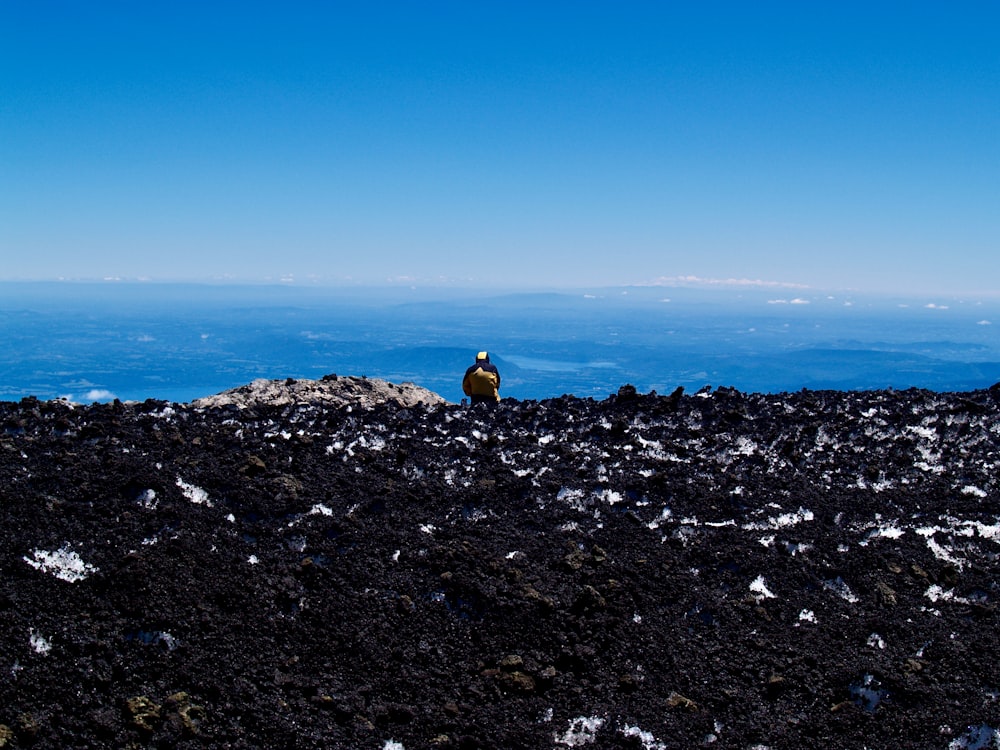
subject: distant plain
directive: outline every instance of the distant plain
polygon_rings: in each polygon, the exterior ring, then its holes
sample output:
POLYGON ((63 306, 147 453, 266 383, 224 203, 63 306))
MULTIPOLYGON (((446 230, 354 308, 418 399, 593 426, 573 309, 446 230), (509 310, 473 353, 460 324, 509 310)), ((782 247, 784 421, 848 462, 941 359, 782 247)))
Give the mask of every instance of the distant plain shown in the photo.
POLYGON ((776 393, 806 389, 860 390, 915 387, 941 391, 961 391, 987 387, 1000 381, 1000 300, 902 299, 800 290, 637 287, 536 292, 426 288, 227 286, 126 283, 4 283, 0 285, 0 400, 67 398, 76 402, 159 399, 184 402, 263 378, 317 378, 330 373, 415 382, 456 403, 462 399, 460 378, 478 350, 488 350, 502 373, 502 397, 540 399, 566 394, 603 399, 627 382, 643 392, 729 386, 743 391, 776 393))

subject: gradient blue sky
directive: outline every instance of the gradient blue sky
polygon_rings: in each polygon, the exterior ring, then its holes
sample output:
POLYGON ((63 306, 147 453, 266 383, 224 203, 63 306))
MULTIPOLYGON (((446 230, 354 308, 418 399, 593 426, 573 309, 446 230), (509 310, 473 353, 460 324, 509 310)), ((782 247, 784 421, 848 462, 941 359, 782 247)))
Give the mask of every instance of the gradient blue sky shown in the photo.
POLYGON ((993 2, 383 2, 61 2, 4 0, 0 16, 0 279, 98 278, 380 283, 391 280, 469 285, 577 286, 644 283, 678 278, 756 280, 814 288, 1000 295, 1000 4, 993 2))

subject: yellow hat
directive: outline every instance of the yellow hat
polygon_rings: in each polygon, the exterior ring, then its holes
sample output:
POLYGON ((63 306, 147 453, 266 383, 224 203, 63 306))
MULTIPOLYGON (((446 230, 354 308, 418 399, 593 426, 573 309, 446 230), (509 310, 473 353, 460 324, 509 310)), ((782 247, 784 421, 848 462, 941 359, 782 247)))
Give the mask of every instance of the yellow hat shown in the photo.
POLYGON ((477 361, 482 360, 487 360, 489 359, 488 354, 488 352, 484 351, 482 351, 478 353, 476 357, 477 361))

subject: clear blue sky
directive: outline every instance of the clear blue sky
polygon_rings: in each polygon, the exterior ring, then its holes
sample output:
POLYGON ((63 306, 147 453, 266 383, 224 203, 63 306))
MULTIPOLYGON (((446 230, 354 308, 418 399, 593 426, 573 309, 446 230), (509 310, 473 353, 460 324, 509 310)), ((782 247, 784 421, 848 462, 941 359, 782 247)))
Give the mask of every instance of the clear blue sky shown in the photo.
POLYGON ((892 292, 1000 293, 1000 2, 468 2, 62 2, 3 0, 0 17, 0 279, 105 278, 382 283, 388 279, 474 284, 558 286, 643 283, 662 278, 737 279, 892 292))

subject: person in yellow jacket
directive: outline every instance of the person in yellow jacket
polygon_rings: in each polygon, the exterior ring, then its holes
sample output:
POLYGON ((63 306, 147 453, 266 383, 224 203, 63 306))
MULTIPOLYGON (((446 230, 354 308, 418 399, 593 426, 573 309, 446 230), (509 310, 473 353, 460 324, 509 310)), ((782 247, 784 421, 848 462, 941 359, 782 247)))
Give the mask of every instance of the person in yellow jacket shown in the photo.
POLYGON ((496 404, 500 400, 499 393, 501 378, 495 365, 491 364, 488 353, 484 351, 477 353, 475 364, 469 367, 466 372, 462 384, 464 393, 471 398, 471 404, 482 403, 496 404))

